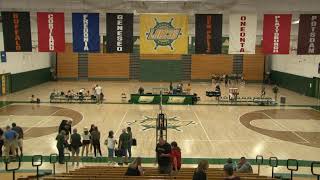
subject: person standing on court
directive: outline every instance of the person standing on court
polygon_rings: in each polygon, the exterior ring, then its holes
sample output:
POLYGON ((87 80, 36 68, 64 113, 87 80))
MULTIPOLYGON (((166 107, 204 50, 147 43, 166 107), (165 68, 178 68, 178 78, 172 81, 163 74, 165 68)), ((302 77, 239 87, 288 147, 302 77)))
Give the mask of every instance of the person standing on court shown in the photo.
POLYGON ((131 127, 127 127, 127 132, 129 136, 129 140, 128 149, 129 159, 131 159, 131 158, 132 152, 131 154, 132 141, 133 137, 132 139, 132 134, 131 127))
POLYGON ((58 150, 58 158, 59 156, 58 160, 60 164, 64 164, 64 155, 65 139, 65 132, 63 129, 57 136, 56 138, 57 142, 56 146, 58 150))
POLYGON ((95 127, 94 123, 93 125, 92 123, 89 131, 90 135, 90 145, 89 152, 92 153, 92 149, 93 145, 92 140, 92 131, 93 131, 95 127))
POLYGON ((123 163, 127 165, 128 163, 128 149, 130 142, 130 136, 126 131, 126 129, 124 129, 123 128, 122 133, 119 138, 119 143, 118 148, 121 152, 121 156, 123 157, 124 155, 123 163))
POLYGON ((91 140, 90 141, 91 137, 90 134, 88 130, 89 129, 85 127, 83 131, 84 131, 82 135, 82 146, 83 144, 82 149, 81 155, 83 158, 84 151, 86 151, 86 157, 88 157, 88 153, 89 147, 91 140))
POLYGON ((70 143, 72 155, 72 165, 74 165, 74 161, 76 160, 77 164, 77 166, 79 166, 79 162, 80 160, 79 156, 81 143, 81 138, 80 134, 77 133, 77 129, 75 127, 73 130, 73 135, 72 133, 70 143))
POLYGON ((101 99, 102 87, 97 84, 95 88, 96 98, 98 104, 101 103, 101 99))
POLYGON ((8 158, 10 153, 11 151, 12 153, 12 155, 15 156, 16 150, 16 140, 18 136, 18 134, 9 127, 11 126, 6 126, 6 131, 4 133, 4 138, 5 154, 6 158, 8 158))
POLYGON ((117 142, 114 138, 114 133, 113 131, 109 131, 108 136, 108 137, 105 144, 107 145, 108 151, 108 159, 110 163, 113 163, 114 154, 115 144, 117 144, 117 142))
POLYGON ((172 169, 171 162, 171 158, 170 154, 171 152, 171 148, 170 144, 166 142, 163 138, 164 137, 160 137, 159 139, 159 143, 157 144, 156 149, 158 165, 159 170, 160 174, 170 174, 172 169))
POLYGON ((178 147, 177 142, 173 141, 171 144, 171 157, 172 167, 173 171, 179 171, 181 168, 181 149, 178 147))
POLYGON ((97 157, 97 150, 99 153, 101 158, 102 156, 100 144, 100 133, 97 126, 94 126, 94 128, 92 132, 91 133, 92 144, 94 149, 94 156, 97 157))
POLYGON ((20 148, 20 157, 24 156, 23 155, 23 139, 24 135, 23 130, 22 128, 16 125, 16 123, 12 123, 12 130, 16 132, 18 135, 17 139, 15 140, 17 141, 16 146, 17 146, 16 149, 16 154, 18 157, 19 153, 18 152, 20 148))

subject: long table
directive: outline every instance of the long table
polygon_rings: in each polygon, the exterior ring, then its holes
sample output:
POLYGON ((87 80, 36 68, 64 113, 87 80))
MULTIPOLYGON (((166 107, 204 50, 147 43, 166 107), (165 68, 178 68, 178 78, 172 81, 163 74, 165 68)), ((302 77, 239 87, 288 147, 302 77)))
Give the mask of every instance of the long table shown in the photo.
MULTIPOLYGON (((130 103, 135 104, 159 104, 161 100, 160 94, 141 94, 143 95, 137 94, 131 94, 130 103)), ((193 98, 195 97, 192 95, 162 95, 162 104, 181 104, 188 105, 194 104, 193 98)))

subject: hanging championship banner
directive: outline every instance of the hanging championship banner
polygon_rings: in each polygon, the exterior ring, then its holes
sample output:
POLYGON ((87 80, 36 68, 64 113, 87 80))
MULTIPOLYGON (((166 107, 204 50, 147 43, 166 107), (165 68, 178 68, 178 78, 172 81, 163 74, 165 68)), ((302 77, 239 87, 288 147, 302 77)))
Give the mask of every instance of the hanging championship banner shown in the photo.
POLYGON ((107 38, 108 36, 107 43, 107 52, 114 53, 130 53, 132 52, 133 42, 133 14, 121 13, 122 14, 114 13, 107 13, 106 18, 107 23, 106 21, 107 38))
POLYGON ((64 18, 64 13, 53 13, 43 12, 39 12, 37 13, 38 33, 38 48, 39 52, 64 52, 65 48, 65 39, 64 18))
POLYGON ((73 39, 73 51, 76 52, 99 52, 100 50, 100 46, 99 25, 99 13, 72 13, 72 17, 73 39))
POLYGON ((320 54, 320 14, 301 14, 300 17, 299 27, 298 40, 298 44, 297 53, 298 55, 311 54, 320 54))
POLYGON ((195 35, 195 53, 200 54, 221 54, 222 48, 222 14, 196 14, 195 17, 196 17, 195 22, 196 20, 195 35))
POLYGON ((264 15, 263 36, 263 52, 266 54, 289 54, 290 42, 291 23, 292 15, 290 14, 266 14, 264 15))
POLYGON ((10 52, 31 52, 32 50, 31 32, 30 21, 30 16, 29 12, 1 12, 2 20, 3 31, 4 47, 5 51, 10 52))
POLYGON ((179 14, 168 14, 164 15, 160 14, 144 14, 140 16, 140 53, 143 54, 188 54, 188 16, 179 14))
POLYGON ((257 15, 255 14, 232 14, 230 15, 229 26, 229 54, 255 54, 256 37, 257 23, 257 15))

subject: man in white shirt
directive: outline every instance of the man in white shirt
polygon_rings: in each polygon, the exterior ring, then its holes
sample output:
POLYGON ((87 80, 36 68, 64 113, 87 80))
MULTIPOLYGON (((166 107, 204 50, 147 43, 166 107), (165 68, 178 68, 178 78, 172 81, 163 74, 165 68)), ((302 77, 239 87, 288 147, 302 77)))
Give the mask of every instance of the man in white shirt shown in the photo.
POLYGON ((97 84, 95 88, 97 103, 103 102, 102 101, 101 99, 102 87, 97 84))

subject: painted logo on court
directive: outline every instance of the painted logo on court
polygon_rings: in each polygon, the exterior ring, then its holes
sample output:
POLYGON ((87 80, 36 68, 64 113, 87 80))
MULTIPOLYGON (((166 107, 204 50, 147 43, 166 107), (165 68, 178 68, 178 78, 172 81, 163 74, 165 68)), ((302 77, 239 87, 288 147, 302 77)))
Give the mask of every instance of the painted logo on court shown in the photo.
POLYGON ((160 22, 155 18, 156 25, 152 28, 150 28, 150 30, 147 34, 146 32, 147 40, 152 40, 155 42, 155 46, 154 49, 157 49, 159 45, 160 46, 169 46, 171 50, 173 50, 172 43, 180 36, 178 35, 182 35, 181 30, 181 28, 175 28, 172 24, 172 23, 174 19, 172 17, 171 20, 168 22, 160 22))
MULTIPOLYGON (((179 120, 179 118, 175 116, 173 117, 171 117, 167 118, 167 128, 170 129, 180 132, 184 132, 183 131, 181 128, 192 125, 196 125, 198 124, 193 121, 183 120, 179 120)), ((146 131, 152 129, 156 129, 156 125, 157 117, 155 117, 143 116, 143 119, 141 120, 135 120, 131 122, 127 122, 128 126, 137 125, 142 127, 142 131, 146 131)))

